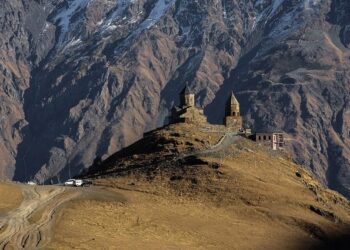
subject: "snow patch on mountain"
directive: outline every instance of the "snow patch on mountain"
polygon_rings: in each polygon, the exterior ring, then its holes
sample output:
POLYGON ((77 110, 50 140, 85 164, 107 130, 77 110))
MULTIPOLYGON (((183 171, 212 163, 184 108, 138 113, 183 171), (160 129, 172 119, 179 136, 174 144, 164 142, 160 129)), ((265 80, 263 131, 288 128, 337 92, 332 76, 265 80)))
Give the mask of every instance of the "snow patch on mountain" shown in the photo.
POLYGON ((305 0, 304 4, 304 8, 307 10, 310 10, 318 4, 320 3, 320 0, 305 0))
POLYGON ((106 20, 102 20, 100 23, 103 30, 111 30, 111 28, 109 28, 113 25, 114 27, 113 22, 114 22, 121 18, 124 12, 130 5, 135 3, 138 0, 122 0, 117 2, 117 5, 113 12, 109 15, 106 20))
POLYGON ((84 9, 89 3, 92 0, 68 0, 66 6, 62 8, 54 18, 54 22, 60 27, 60 35, 58 41, 58 46, 62 45, 65 39, 70 26, 72 17, 80 10, 84 9))
POLYGON ((279 38, 283 38, 285 34, 290 33, 290 29, 297 29, 299 26, 297 21, 297 17, 302 13, 302 10, 313 10, 320 2, 320 0, 304 0, 299 3, 300 8, 293 8, 293 10, 287 11, 282 8, 283 14, 276 17, 281 7, 287 0, 272 0, 270 3, 266 0, 258 0, 255 4, 255 9, 258 10, 256 15, 252 26, 252 30, 255 30, 260 24, 265 25, 270 21, 274 19, 274 18, 278 18, 278 22, 275 22, 272 32, 270 33, 270 37, 279 38))
POLYGON ((279 8, 285 1, 286 0, 273 0, 273 1, 269 3, 265 0, 258 0, 255 4, 255 8, 257 9, 261 9, 257 14, 254 20, 253 24, 252 29, 255 30, 257 26, 258 26, 260 22, 264 21, 264 24, 266 24, 269 20, 273 18, 279 8))
POLYGON ((120 53, 123 49, 127 47, 133 39, 139 36, 139 34, 143 32, 144 30, 149 29, 157 23, 165 14, 170 7, 174 4, 175 4, 176 0, 158 0, 148 16, 144 21, 140 23, 136 29, 132 31, 129 35, 115 50, 115 54, 116 54, 120 53))
POLYGON ((137 31, 138 32, 140 32, 144 30, 144 29, 148 29, 158 22, 160 19, 166 12, 173 3, 174 5, 175 1, 176 0, 158 0, 147 19, 143 22, 140 25, 137 31))

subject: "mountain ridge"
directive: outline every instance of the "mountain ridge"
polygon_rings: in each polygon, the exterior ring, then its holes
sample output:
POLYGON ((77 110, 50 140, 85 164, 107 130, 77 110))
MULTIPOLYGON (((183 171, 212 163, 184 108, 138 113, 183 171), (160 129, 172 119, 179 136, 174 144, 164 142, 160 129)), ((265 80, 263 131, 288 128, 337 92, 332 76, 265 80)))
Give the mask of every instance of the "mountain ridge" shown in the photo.
POLYGON ((109 155, 140 138, 143 132, 162 125, 181 88, 186 81, 190 81, 192 89, 200 95, 197 102, 205 111, 212 123, 220 123, 223 115, 223 102, 233 88, 241 104, 247 125, 259 130, 277 127, 294 137, 291 148, 299 162, 309 167, 321 181, 348 196, 349 162, 349 110, 348 40, 348 26, 350 22, 344 13, 350 7, 346 1, 267 1, 205 1, 200 4, 196 1, 122 1, 122 12, 117 3, 105 0, 83 1, 32 1, 27 4, 16 1, 5 1, 1 17, 2 28, 1 49, 9 54, 2 57, 5 68, 1 70, 3 101, 1 114, 5 119, 1 126, 0 152, 4 159, 1 164, 1 176, 22 180, 32 178, 57 181, 66 178, 70 168, 75 174, 90 165, 95 157, 109 155))

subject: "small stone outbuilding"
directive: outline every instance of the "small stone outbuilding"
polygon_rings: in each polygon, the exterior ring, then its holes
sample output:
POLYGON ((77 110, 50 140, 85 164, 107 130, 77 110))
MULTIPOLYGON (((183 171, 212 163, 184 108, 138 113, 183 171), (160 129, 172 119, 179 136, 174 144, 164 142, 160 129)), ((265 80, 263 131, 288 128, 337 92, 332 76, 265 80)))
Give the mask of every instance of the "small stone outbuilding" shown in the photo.
POLYGON ((265 132, 263 133, 257 133, 252 136, 252 139, 257 142, 260 143, 264 144, 271 147, 274 150, 283 150, 285 146, 284 133, 278 132, 265 132))

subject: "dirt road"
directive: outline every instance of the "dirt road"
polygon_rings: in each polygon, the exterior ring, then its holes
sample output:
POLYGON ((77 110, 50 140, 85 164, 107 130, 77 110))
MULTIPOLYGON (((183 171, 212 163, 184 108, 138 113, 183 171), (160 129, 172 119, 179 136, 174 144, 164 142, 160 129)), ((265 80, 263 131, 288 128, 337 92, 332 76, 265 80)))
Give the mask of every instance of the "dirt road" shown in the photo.
POLYGON ((208 149, 190 153, 183 155, 180 157, 178 158, 182 158, 195 155, 196 156, 209 156, 216 153, 221 151, 240 140, 243 137, 239 136, 236 132, 231 132, 227 133, 223 136, 221 138, 217 144, 212 146, 209 148, 208 149))
POLYGON ((80 191, 57 186, 44 187, 38 186, 22 186, 24 199, 19 207, 9 212, 4 216, 0 218, 0 249, 33 249, 45 246, 50 240, 50 230, 51 222, 53 222, 54 216, 59 206, 65 202, 79 195, 80 191))

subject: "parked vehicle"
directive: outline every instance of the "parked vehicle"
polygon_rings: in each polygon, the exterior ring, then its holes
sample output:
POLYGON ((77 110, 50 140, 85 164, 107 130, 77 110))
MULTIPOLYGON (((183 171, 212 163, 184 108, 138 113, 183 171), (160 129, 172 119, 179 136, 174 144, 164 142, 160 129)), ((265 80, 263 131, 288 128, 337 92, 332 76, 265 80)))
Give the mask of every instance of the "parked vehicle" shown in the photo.
POLYGON ((67 180, 64 184, 66 186, 73 186, 77 187, 88 186, 92 184, 92 181, 88 180, 78 179, 71 179, 67 180))
POLYGON ((37 185, 38 184, 34 181, 28 181, 27 184, 33 186, 37 185))
POLYGON ((93 184, 94 183, 90 180, 83 180, 83 186, 89 186, 93 184))
POLYGON ((75 179, 71 179, 67 180, 64 184, 66 186, 75 186, 75 179))
POLYGON ((83 186, 84 182, 82 179, 75 179, 75 185, 76 187, 80 187, 83 186))

